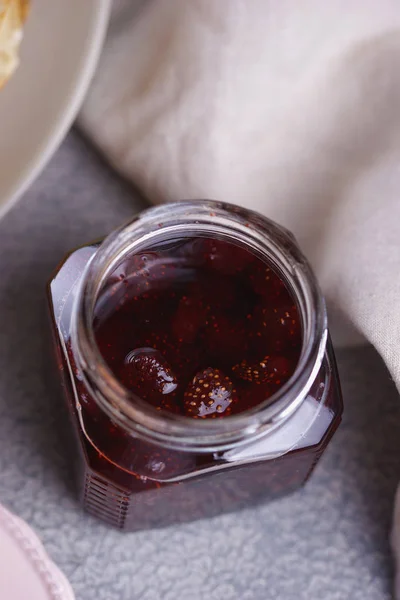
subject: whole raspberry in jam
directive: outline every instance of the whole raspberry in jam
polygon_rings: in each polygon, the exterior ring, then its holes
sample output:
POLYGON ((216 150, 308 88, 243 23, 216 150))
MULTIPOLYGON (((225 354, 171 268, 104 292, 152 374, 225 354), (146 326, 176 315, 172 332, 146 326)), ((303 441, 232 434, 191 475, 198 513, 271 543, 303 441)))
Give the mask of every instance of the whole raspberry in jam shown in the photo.
POLYGON ((236 391, 230 378, 224 375, 220 369, 208 368, 197 373, 187 388, 184 395, 184 410, 186 415, 195 418, 213 418, 219 416, 231 414, 232 409, 232 405, 236 399, 236 391))

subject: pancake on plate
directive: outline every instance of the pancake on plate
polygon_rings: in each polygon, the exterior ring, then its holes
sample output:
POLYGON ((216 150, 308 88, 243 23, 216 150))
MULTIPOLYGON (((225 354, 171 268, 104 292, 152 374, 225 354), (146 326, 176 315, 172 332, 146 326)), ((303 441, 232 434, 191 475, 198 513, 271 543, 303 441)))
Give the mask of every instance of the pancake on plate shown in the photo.
POLYGON ((15 71, 19 63, 19 49, 22 38, 23 26, 28 10, 29 0, 0 0, 0 89, 15 71))

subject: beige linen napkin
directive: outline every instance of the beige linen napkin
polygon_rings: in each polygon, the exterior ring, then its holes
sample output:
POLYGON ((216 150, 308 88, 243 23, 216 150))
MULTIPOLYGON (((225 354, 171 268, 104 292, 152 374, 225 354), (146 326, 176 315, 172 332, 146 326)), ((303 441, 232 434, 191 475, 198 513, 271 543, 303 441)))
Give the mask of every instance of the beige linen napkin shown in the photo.
POLYGON ((80 115, 80 124, 118 170, 137 185, 154 203, 186 198, 210 198, 221 199, 255 209, 293 230, 316 270, 334 318, 333 331, 340 342, 356 341, 355 332, 371 341, 383 357, 395 381, 400 384, 400 9, 398 0, 180 0, 119 0, 115 5, 106 46, 93 84, 80 115))

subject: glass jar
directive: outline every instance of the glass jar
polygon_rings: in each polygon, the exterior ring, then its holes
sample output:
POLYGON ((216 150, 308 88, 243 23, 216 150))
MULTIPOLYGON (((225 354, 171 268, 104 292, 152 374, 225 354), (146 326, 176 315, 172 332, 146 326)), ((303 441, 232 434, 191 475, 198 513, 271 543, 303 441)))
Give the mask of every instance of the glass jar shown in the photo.
POLYGON ((189 201, 149 209, 107 237, 103 243, 85 246, 72 252, 61 265, 49 285, 49 296, 59 365, 78 450, 78 480, 81 499, 86 511, 121 529, 132 530, 163 526, 232 511, 291 492, 305 483, 340 422, 343 408, 335 360, 328 333, 325 304, 312 271, 291 233, 260 215, 228 204, 206 201, 189 201), (194 419, 164 411, 159 411, 124 387, 105 362, 97 344, 93 326, 96 307, 115 282, 116 267, 133 254, 161 244, 201 236, 233 241, 256 254, 273 267, 292 294, 301 320, 302 340, 300 357, 292 376, 269 399, 239 414, 217 419, 194 419))

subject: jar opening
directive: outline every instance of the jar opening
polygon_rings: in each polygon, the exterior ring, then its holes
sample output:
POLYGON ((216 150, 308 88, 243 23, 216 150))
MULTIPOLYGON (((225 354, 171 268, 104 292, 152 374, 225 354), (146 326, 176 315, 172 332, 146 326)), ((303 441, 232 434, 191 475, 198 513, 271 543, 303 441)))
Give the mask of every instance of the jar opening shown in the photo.
POLYGON ((72 327, 72 344, 82 376, 100 407, 116 422, 130 433, 175 448, 192 448, 199 451, 222 450, 248 441, 276 428, 290 417, 302 403, 318 372, 324 355, 327 335, 327 323, 325 305, 311 268, 298 248, 292 235, 278 225, 255 213, 227 204, 209 201, 187 201, 150 209, 106 238, 87 267, 76 299, 72 327), (195 237, 221 238, 247 248, 273 267, 290 290, 296 302, 302 323, 303 342, 300 357, 293 376, 268 399, 248 411, 218 419, 194 419, 157 410, 133 394, 120 383, 104 360, 96 341, 93 326, 93 320, 98 301, 112 273, 128 256, 144 250, 149 251, 155 245, 170 243, 176 239, 195 237))

